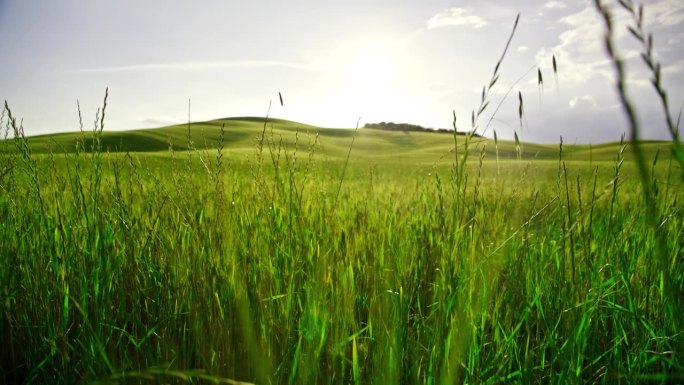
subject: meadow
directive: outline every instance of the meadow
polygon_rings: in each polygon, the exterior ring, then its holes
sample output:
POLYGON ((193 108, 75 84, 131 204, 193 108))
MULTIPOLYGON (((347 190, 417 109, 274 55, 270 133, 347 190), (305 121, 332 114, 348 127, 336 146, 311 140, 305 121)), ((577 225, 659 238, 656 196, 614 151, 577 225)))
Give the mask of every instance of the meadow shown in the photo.
POLYGON ((670 155, 671 142, 643 143, 650 164, 656 218, 649 217, 629 144, 617 143, 594 146, 546 146, 431 133, 320 129, 292 122, 254 118, 236 118, 152 130, 115 133, 97 131, 1 141, 2 178, 0 182, 0 284, 2 300, 2 377, 5 383, 331 383, 630 383, 683 381, 682 249, 684 243, 680 168, 670 155))
MULTIPOLYGON (((641 44, 673 141, 644 143, 626 90, 626 75, 613 45, 614 35, 609 9, 597 0, 596 7, 605 20, 605 41, 631 141, 590 146, 550 146, 495 139, 443 133, 329 129, 269 118, 232 118, 147 130, 112 132, 103 130, 107 97, 90 131, 28 138, 6 103, 0 120, 5 140, 0 141, 0 346, 0 382, 11 384, 165 384, 169 383, 280 384, 448 384, 459 383, 619 384, 684 382, 684 311, 684 221, 682 206, 684 156, 653 52, 653 40, 643 29, 643 9, 626 0, 618 3, 633 16, 632 36, 641 44)), ((488 104, 489 94, 518 23, 518 18, 491 80, 483 87, 481 104, 472 114, 473 132, 488 104)), ((521 130, 524 110, 519 93, 521 130)))

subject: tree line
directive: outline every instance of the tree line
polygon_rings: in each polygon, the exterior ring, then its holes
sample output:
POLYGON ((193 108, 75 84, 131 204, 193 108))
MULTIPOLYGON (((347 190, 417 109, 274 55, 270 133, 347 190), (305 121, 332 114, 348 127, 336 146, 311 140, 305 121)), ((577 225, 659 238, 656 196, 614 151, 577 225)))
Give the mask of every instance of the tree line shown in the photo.
MULTIPOLYGON (((453 129, 439 128, 433 128, 425 127, 418 125, 406 123, 382 122, 378 123, 365 123, 364 128, 383 130, 390 131, 413 132, 426 132, 449 133, 453 133, 453 129)), ((473 136, 479 137, 480 135, 476 133, 472 133, 473 136)), ((465 132, 456 132, 462 135, 468 134, 465 132)))

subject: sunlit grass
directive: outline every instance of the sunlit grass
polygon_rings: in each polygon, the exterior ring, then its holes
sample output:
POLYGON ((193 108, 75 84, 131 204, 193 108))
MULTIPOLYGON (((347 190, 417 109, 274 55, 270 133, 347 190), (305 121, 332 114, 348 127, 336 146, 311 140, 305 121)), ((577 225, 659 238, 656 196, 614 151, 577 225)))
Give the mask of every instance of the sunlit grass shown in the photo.
MULTIPOLYGON (((684 382, 683 269, 682 154, 657 74, 658 67, 641 24, 643 12, 629 1, 620 1, 638 24, 631 34, 645 45, 644 60, 657 76, 654 85, 664 105, 674 143, 638 141, 638 123, 630 120, 631 141, 593 146, 549 146, 505 140, 423 132, 323 129, 275 119, 239 118, 120 133, 103 132, 106 100, 96 116, 94 132, 27 138, 6 104, 1 118, 6 140, 0 142, 0 301, 2 308, 0 379, 5 383, 216 383, 303 384, 602 383, 684 382)), ((519 20, 515 25, 472 119, 472 132, 476 130, 519 20)), ((596 3, 607 24, 606 42, 621 85, 625 80, 618 57, 611 49, 611 11, 596 3)), ((518 91, 520 128, 526 125, 522 94, 518 91)), ((621 86, 621 103, 630 117, 632 107, 621 86)), ((540 101, 543 82, 539 68, 540 101)))
POLYGON ((613 161, 590 159, 565 147, 563 160, 503 159, 499 165, 488 151, 480 163, 477 144, 460 180, 449 160, 412 163, 370 153, 379 151, 354 146, 341 190, 339 184, 347 154, 326 153, 327 138, 298 133, 298 145, 267 134, 259 154, 259 135, 253 136, 251 151, 203 150, 148 153, 85 153, 25 155, 8 150, 1 160, 11 171, 3 176, 0 197, 3 317, 3 374, 6 382, 55 383, 103 382, 114 383, 209 381, 272 383, 439 383, 465 382, 576 383, 681 379, 682 314, 671 307, 674 293, 665 291, 656 259, 663 258, 676 281, 668 284, 682 289, 682 240, 681 183, 667 155, 654 165, 661 227, 654 230, 646 219, 633 165, 629 160, 616 169, 619 146, 614 144, 613 161), (666 234, 668 255, 656 254, 654 231, 666 234))

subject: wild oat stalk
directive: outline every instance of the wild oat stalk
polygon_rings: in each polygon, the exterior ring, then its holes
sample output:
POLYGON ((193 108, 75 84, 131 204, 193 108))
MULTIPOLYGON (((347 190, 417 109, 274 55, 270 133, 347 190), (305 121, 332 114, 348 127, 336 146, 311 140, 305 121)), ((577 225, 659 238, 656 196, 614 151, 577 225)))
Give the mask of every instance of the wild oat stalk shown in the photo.
POLYGON ((8 126, 12 128, 15 143, 16 147, 20 154, 29 178, 36 198, 39 203, 41 213, 45 218, 46 213, 42 190, 42 185, 40 179, 40 173, 38 169, 38 164, 36 158, 32 156, 32 150, 25 135, 23 124, 23 120, 18 123, 12 113, 6 100, 5 103, 4 108, 7 114, 8 126))
POLYGON ((2 131, 3 124, 5 128, 2 141, 2 151, 0 151, 0 158, 2 161, 2 166, 0 170, 0 188, 6 192, 11 184, 9 181, 11 180, 15 165, 15 157, 12 150, 8 148, 9 144, 8 140, 10 126, 9 122, 5 124, 6 109, 3 107, 0 117, 0 131, 2 131), (6 156, 2 154, 6 152, 6 156), (8 178, 8 182, 4 181, 8 178))
MULTIPOLYGON (((672 288, 677 291, 677 286, 672 284, 670 271, 667 265, 668 253, 667 242, 660 230, 660 216, 657 209, 646 159, 640 141, 640 129, 636 115, 636 111, 627 94, 626 85, 627 75, 624 66, 623 60, 618 57, 618 53, 615 48, 614 37, 614 26, 611 12, 601 0, 595 0, 596 7, 603 19, 606 32, 604 38, 605 47, 617 76, 616 80, 619 98, 625 115, 628 120, 630 131, 630 139, 641 184, 643 201, 646 208, 647 219, 655 233, 657 256, 661 273, 663 277, 660 292, 669 302, 670 319, 674 321, 679 319, 672 314, 677 311, 679 299, 673 299, 679 296, 670 292, 672 288)), ((655 66, 655 62, 649 61, 654 65, 656 78, 654 82, 656 89, 660 89, 660 76, 659 66, 655 66)), ((664 103, 669 127, 672 127, 664 91, 660 95, 664 103)), ((638 27, 642 24, 643 16, 643 7, 641 7, 636 18, 638 27)), ((625 9, 634 9, 630 1, 618 0, 625 9)), ((679 144, 678 135, 673 134, 675 141, 675 149, 679 144)), ((672 325, 674 330, 679 331, 679 325, 672 325)), ((648 49, 652 48, 652 43, 648 43, 648 49)), ((639 256, 640 260, 646 256, 639 256)))
POLYGON ((496 159, 497 171, 497 175, 500 175, 499 155, 498 140, 496 130, 493 131, 495 145, 496 159))
POLYGON ((540 68, 538 68, 537 81, 538 85, 539 101, 539 107, 541 110, 542 101, 542 97, 544 90, 544 83, 542 73, 540 68))
POLYGON ((520 18, 520 13, 518 13, 514 22, 514 24, 501 55, 495 66, 493 73, 488 83, 482 87, 481 100, 476 113, 474 109, 472 113, 471 125, 471 133, 476 133, 479 119, 482 114, 490 104, 489 97, 491 90, 497 83, 500 77, 499 71, 515 34, 520 18))
POLYGON ((558 72, 557 63, 555 55, 556 54, 552 55, 552 66, 554 75, 554 79, 556 86, 557 92, 559 92, 558 72))
POLYGON ((219 210, 223 210, 225 207, 225 195, 222 171, 223 171, 224 156, 225 134, 225 123, 223 123, 220 129, 217 153, 216 158, 216 164, 214 172, 215 185, 217 200, 217 206, 219 210))
POLYGON ((624 66, 623 60, 618 57, 618 53, 615 48, 614 39, 614 27, 612 15, 607 7, 603 4, 601 0, 595 0, 596 6, 603 18, 606 30, 604 41, 606 50, 611 60, 617 76, 617 85, 620 102, 623 108, 624 113, 628 120, 630 132, 630 139, 639 174, 642 184, 644 199, 647 206, 649 217, 654 218, 656 214, 655 207, 651 198, 651 193, 649 172, 646 166, 646 159, 640 141, 640 129, 636 115, 636 110, 633 105, 627 94, 626 85, 626 81, 627 75, 624 66))
POLYGON ((628 26, 627 28, 630 33, 642 46, 643 51, 641 57, 653 76, 651 83, 659 97, 666 123, 667 128, 673 140, 673 152, 680 165, 682 174, 682 178, 684 178, 684 151, 681 144, 679 132, 679 118, 676 125, 669 107, 667 92, 662 84, 661 67, 660 63, 655 59, 653 37, 652 33, 647 33, 644 28, 644 8, 643 4, 636 6, 632 0, 618 0, 619 4, 630 14, 635 25, 634 27, 628 26))

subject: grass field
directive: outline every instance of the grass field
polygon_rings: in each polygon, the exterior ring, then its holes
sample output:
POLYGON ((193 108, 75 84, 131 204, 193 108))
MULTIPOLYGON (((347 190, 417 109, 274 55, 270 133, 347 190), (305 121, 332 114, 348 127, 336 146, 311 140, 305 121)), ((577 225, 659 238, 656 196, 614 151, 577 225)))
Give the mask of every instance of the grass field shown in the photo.
POLYGON ((0 142, 0 294, 2 310, 1 383, 323 383, 337 384, 558 383, 674 383, 684 381, 684 316, 682 312, 684 225, 681 169, 670 157, 671 143, 644 143, 654 195, 645 201, 630 148, 618 143, 595 146, 549 146, 488 140, 457 138, 447 134, 324 129, 278 120, 236 118, 143 131, 64 134, 0 142))

